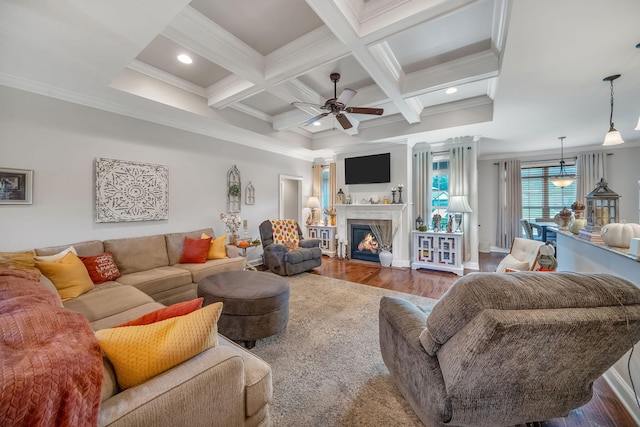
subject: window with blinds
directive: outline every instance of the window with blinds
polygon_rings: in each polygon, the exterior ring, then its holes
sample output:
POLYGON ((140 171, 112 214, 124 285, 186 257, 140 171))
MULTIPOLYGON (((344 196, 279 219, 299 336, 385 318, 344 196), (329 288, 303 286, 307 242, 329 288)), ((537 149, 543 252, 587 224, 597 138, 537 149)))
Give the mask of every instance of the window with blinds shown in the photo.
MULTIPOLYGON (((551 183, 550 178, 560 173, 560 167, 559 166, 534 166, 521 168, 522 196, 522 218, 530 221, 534 221, 538 218, 553 218, 564 207, 570 207, 572 203, 576 200, 576 181, 566 187, 557 187, 551 183)), ((564 168, 566 174, 573 175, 577 174, 575 165, 567 166, 566 164, 564 168)))

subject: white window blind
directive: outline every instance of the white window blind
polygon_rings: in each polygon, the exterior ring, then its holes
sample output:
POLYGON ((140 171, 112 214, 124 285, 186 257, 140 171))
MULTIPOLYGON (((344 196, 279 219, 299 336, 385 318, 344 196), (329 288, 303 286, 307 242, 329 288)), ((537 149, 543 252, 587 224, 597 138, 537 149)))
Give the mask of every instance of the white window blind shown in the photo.
MULTIPOLYGON (((576 200, 576 181, 566 187, 557 187, 551 183, 550 178, 559 174, 560 170, 560 166, 538 166, 521 167, 522 195, 522 218, 530 221, 534 221, 538 218, 552 218, 564 207, 570 208, 571 204, 576 200)), ((577 174, 575 165, 567 166, 565 164, 564 170, 566 174, 573 175, 577 174)))

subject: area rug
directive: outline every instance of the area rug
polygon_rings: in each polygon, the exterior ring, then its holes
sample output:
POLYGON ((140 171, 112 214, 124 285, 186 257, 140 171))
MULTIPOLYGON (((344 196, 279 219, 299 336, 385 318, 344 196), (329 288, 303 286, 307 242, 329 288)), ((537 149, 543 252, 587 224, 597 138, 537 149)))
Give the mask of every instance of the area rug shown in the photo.
POLYGON ((316 275, 305 273, 288 278, 291 287, 289 324, 284 332, 258 341, 252 351, 272 366, 274 390, 271 411, 274 427, 306 426, 423 426, 394 385, 380 354, 378 332, 378 309, 381 296, 397 296, 422 305, 434 305, 435 300, 316 275))

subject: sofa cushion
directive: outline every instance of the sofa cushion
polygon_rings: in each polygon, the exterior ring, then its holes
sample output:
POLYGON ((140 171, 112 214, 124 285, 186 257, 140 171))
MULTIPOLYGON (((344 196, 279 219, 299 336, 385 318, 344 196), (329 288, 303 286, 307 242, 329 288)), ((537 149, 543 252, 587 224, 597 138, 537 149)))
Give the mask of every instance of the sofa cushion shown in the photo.
POLYGON ((198 298, 196 299, 177 303, 170 306, 159 309, 135 319, 119 325, 116 327, 135 326, 139 326, 146 325, 171 318, 185 315, 201 308, 204 298, 198 298))
POLYGON ((284 255, 284 259, 286 263, 292 264, 296 264, 313 259, 317 259, 322 257, 322 250, 318 247, 313 248, 302 248, 288 252, 284 255))
POLYGON ((202 263, 206 262, 210 246, 212 240, 211 237, 207 238, 193 239, 185 236, 183 246, 183 250, 180 259, 180 263, 202 263))
POLYGON ((45 256, 58 254, 71 246, 73 246, 79 256, 92 256, 104 252, 104 246, 102 241, 96 240, 89 240, 91 241, 78 242, 78 243, 34 249, 38 256, 45 256))
POLYGON ((120 273, 110 252, 106 252, 95 256, 86 257, 82 256, 80 258, 85 266, 94 284, 98 284, 109 281, 112 281, 120 277, 120 273))
POLYGON ((228 258, 212 260, 207 260, 207 262, 203 264, 176 264, 174 267, 189 271, 192 276, 193 282, 197 283, 205 277, 219 272, 228 271, 233 271, 242 270, 245 265, 245 258, 241 257, 237 257, 233 258, 228 258))
POLYGON ((80 259, 73 253, 69 251, 61 260, 52 262, 44 262, 36 261, 37 266, 45 276, 51 280, 55 286, 63 301, 78 297, 94 287, 86 268, 80 259))
POLYGON ((190 273, 183 269, 169 266, 165 266, 137 272, 129 274, 124 274, 116 280, 119 283, 136 287, 145 293, 152 296, 163 291, 192 283, 192 278, 190 273))
POLYGON ((122 275, 145 271, 169 265, 169 263, 164 235, 149 236, 107 240, 103 241, 105 250, 111 252, 122 275))
POLYGON ((118 383, 124 389, 139 385, 148 379, 181 363, 209 348, 215 347, 218 343, 217 322, 222 310, 222 303, 208 305, 201 309, 186 315, 165 320, 148 325, 106 329, 97 331, 96 336, 101 347, 115 368, 118 383))
MULTIPOLYGON (((95 286, 93 290, 82 295, 77 298, 70 300, 64 302, 65 308, 83 314, 91 323, 101 319, 121 313, 125 312, 133 308, 149 303, 153 303, 153 298, 133 287, 121 285, 115 282, 107 282, 95 286)), ((134 319, 132 317, 123 321, 134 319)))
POLYGON ((183 249, 184 238, 187 237, 194 239, 199 239, 203 232, 214 239, 215 239, 215 235, 211 227, 190 232, 170 233, 164 235, 166 243, 166 247, 168 256, 168 265, 173 265, 178 263, 183 249))

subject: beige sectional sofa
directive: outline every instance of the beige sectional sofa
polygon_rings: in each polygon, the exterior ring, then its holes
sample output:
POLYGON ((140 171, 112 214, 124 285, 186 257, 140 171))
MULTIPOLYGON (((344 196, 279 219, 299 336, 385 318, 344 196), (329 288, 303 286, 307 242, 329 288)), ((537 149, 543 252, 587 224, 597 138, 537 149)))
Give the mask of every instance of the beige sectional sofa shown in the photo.
POLYGON ((80 256, 94 256, 107 251, 111 252, 121 274, 115 281, 121 284, 130 285, 149 295, 157 302, 167 305, 196 298, 197 294, 197 282, 204 277, 217 272, 237 270, 243 270, 246 260, 239 256, 238 249, 234 246, 227 245, 226 249, 228 258, 209 260, 203 264, 180 264, 179 262, 185 237, 199 239, 202 233, 214 236, 213 230, 208 228, 189 232, 116 239, 102 241, 94 240, 58 246, 34 249, 37 255, 53 255, 73 245, 80 256))
MULTIPOLYGON (((223 336, 219 336, 219 344, 137 386, 122 391, 118 388, 114 369, 108 359, 104 358, 104 373, 99 420, 99 426, 131 426, 136 425, 173 426, 177 425, 202 426, 270 426, 269 404, 272 394, 271 368, 268 364, 223 336)), ((192 232, 100 241, 90 241, 73 244, 80 256, 93 256, 105 251, 111 251, 122 275, 118 280, 98 284, 91 290, 63 304, 65 308, 83 314, 89 321, 94 331, 115 326, 134 319, 170 304, 196 298, 196 283, 202 277, 216 272, 243 269, 244 259, 233 252, 234 247, 228 248, 229 259, 211 260, 204 264, 178 264, 184 237, 200 238, 202 231, 213 237, 211 228, 192 232)), ((70 245, 36 249, 37 255, 50 255, 65 249, 70 245)))

